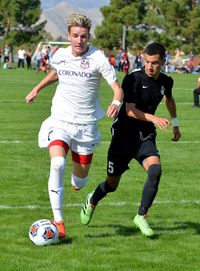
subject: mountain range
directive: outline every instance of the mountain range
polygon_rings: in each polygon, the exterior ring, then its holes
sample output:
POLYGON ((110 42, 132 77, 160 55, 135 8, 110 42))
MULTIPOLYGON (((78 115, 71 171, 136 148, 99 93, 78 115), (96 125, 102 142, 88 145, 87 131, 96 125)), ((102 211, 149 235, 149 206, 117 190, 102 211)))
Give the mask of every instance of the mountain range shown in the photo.
POLYGON ((47 9, 51 8, 55 6, 61 2, 64 2, 69 4, 75 7, 78 7, 82 9, 100 8, 101 6, 108 5, 110 1, 111 0, 47 0, 41 0, 41 5, 42 9, 47 9))
POLYGON ((102 0, 98 1, 94 0, 68 0, 62 1, 54 0, 46 1, 42 0, 41 2, 42 10, 42 14, 39 22, 46 20, 47 22, 45 28, 45 30, 51 34, 54 39, 59 37, 66 38, 67 29, 66 22, 66 18, 72 13, 78 12, 87 15, 91 19, 92 23, 91 33, 93 37, 96 26, 100 25, 103 19, 103 14, 99 11, 101 6, 109 4, 109 0, 102 0))

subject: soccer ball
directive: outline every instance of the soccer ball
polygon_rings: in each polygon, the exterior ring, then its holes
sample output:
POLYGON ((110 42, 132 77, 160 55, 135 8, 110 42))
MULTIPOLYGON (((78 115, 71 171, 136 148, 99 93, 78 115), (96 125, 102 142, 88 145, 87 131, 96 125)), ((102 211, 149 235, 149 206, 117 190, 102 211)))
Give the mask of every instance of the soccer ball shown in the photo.
POLYGON ((57 228, 50 220, 46 219, 41 219, 43 220, 38 220, 34 222, 31 226, 29 230, 29 237, 30 239, 35 245, 40 246, 44 246, 56 244, 58 241, 58 232, 57 228))

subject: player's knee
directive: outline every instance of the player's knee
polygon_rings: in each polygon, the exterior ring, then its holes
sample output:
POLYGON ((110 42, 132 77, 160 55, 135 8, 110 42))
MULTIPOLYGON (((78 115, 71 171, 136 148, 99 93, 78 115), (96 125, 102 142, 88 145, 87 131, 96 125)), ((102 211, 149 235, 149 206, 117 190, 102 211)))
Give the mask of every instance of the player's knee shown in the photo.
POLYGON ((157 184, 159 183, 161 175, 161 165, 159 164, 154 164, 150 166, 147 172, 149 180, 154 183, 157 184))
POLYGON ((56 156, 58 157, 53 157, 51 160, 51 167, 52 169, 57 171, 65 169, 66 164, 66 160, 65 158, 61 156, 56 156))
POLYGON ((72 175, 71 180, 71 184, 74 190, 79 190, 83 188, 88 182, 88 176, 87 176, 83 178, 78 177, 73 174, 72 175))

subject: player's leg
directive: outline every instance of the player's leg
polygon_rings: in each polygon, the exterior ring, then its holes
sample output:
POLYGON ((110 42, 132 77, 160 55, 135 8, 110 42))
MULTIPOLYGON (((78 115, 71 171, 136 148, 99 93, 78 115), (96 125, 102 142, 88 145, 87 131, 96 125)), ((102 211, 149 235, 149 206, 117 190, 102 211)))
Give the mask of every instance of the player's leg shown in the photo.
POLYGON ((137 160, 140 162, 147 173, 147 179, 143 189, 141 202, 139 207, 138 212, 133 221, 133 224, 140 229, 142 233, 146 236, 152 236, 154 233, 147 222, 146 217, 147 219, 147 213, 153 202, 158 190, 158 187, 161 175, 161 169, 159 152, 158 151, 155 144, 155 141, 147 140, 142 143, 138 152, 137 160))
POLYGON ((88 225, 90 222, 95 209, 99 201, 103 199, 108 193, 113 192, 116 190, 120 180, 120 176, 111 177, 107 176, 106 180, 98 185, 93 193, 90 193, 87 195, 85 203, 82 208, 80 217, 83 225, 88 225))
POLYGON ((49 148, 49 152, 51 160, 50 171, 48 185, 49 196, 52 210, 53 211, 54 221, 58 229, 59 233, 59 238, 65 239, 66 237, 66 233, 63 216, 62 213, 62 209, 64 197, 64 176, 66 164, 66 155, 69 149, 68 145, 63 141, 59 140, 55 140, 50 143, 49 148))
POLYGON ((194 107, 199 107, 199 102, 200 88, 196 88, 198 89, 194 89, 193 93, 194 101, 194 107))
POLYGON ((147 219, 147 213, 152 204, 154 199, 155 199, 158 189, 161 173, 161 167, 159 157, 153 156, 151 157, 150 157, 144 161, 143 165, 147 173, 147 179, 143 189, 141 202, 139 207, 138 212, 134 219, 133 224, 140 229, 142 233, 146 236, 152 236, 154 233, 152 229, 150 227, 146 219, 147 219))
MULTIPOLYGON (((73 168, 71 181, 72 187, 76 191, 81 189, 87 184, 88 180, 88 175, 90 167, 92 160, 93 154, 84 155, 73 152, 72 153, 72 162, 73 168)), ((87 206, 83 206, 83 210, 84 214, 92 216, 93 211, 93 207, 90 203, 90 198, 91 194, 90 193, 87 197, 87 206)))
POLYGON ((145 170, 147 173, 147 179, 143 189, 142 198, 138 213, 141 215, 146 215, 153 202, 155 198, 157 193, 161 175, 161 169, 160 158, 157 156, 153 156, 146 158, 143 162, 143 166, 145 170))
POLYGON ((93 156, 93 153, 87 154, 79 154, 73 151, 72 152, 72 169, 71 184, 73 189, 76 190, 76 191, 81 189, 87 184, 88 180, 88 175, 90 168, 93 156))
POLYGON ((99 201, 103 199, 108 193, 114 192, 117 188, 119 184, 121 176, 126 169, 128 169, 128 164, 130 160, 128 157, 128 155, 124 156, 119 154, 118 155, 114 154, 113 156, 112 152, 112 148, 110 148, 108 153, 107 168, 107 176, 106 180, 102 182, 98 185, 93 193, 89 193, 87 196, 85 203, 82 208, 80 217, 81 219, 82 224, 86 225, 90 223, 92 216, 97 205, 99 201))
POLYGON ((88 180, 88 174, 90 169, 91 161, 92 163, 94 149, 98 146, 101 140, 101 135, 98 130, 96 123, 91 123, 93 124, 89 124, 83 125, 73 124, 71 128, 72 131, 75 131, 73 135, 73 140, 71 141, 72 161, 72 173, 71 180, 72 188, 75 190, 79 190, 85 186, 87 184, 88 180))

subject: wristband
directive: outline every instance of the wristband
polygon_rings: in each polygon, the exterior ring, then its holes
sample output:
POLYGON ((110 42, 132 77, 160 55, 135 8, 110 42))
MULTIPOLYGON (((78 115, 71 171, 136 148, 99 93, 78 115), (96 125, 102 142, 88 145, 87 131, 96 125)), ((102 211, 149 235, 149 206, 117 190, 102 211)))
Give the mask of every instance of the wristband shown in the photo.
POLYGON ((179 125, 177 116, 176 118, 173 118, 171 119, 173 127, 178 127, 179 125))
POLYGON ((114 99, 111 104, 113 104, 119 107, 120 107, 122 103, 118 100, 114 99))

